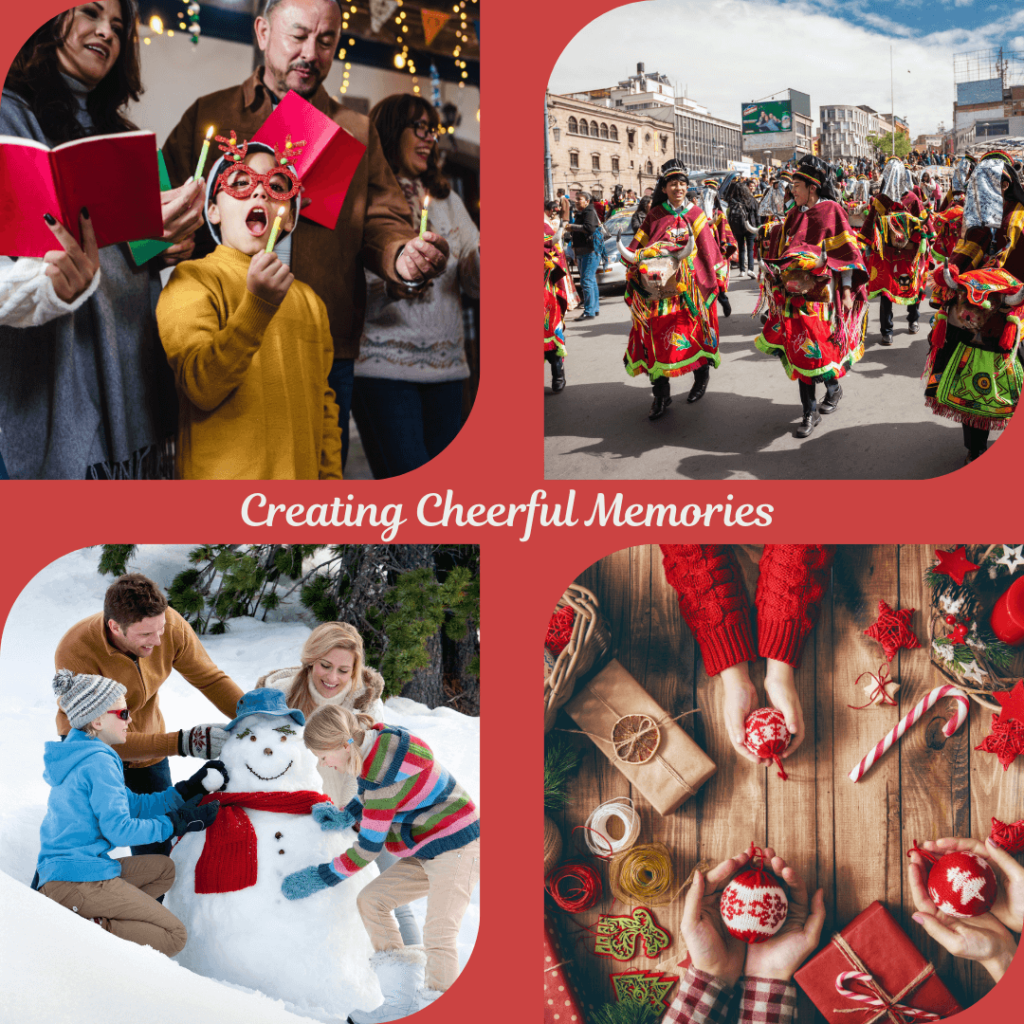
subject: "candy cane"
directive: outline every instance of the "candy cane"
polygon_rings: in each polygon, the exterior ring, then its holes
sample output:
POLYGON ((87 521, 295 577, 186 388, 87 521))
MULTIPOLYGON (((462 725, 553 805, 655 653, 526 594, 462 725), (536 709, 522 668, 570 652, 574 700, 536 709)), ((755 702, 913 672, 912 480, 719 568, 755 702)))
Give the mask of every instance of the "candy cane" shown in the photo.
POLYGON ((855 993, 844 987, 845 982, 849 980, 862 981, 865 985, 874 986, 874 980, 871 975, 858 972, 841 972, 836 979, 836 990, 842 996, 848 999, 864 1003, 871 1006, 886 1007, 891 1007, 904 1017, 916 1018, 922 1021, 939 1020, 938 1014, 925 1010, 906 1006, 902 1004, 891 1004, 877 997, 855 993))
POLYGON ((884 754, 925 712, 935 705, 937 701, 947 696, 955 698, 958 704, 956 717, 947 721, 942 730, 945 736, 950 737, 957 731, 966 719, 969 711, 969 699, 962 691, 950 684, 946 684, 933 690, 920 701, 851 771, 848 776, 854 783, 858 782, 880 756, 884 754))

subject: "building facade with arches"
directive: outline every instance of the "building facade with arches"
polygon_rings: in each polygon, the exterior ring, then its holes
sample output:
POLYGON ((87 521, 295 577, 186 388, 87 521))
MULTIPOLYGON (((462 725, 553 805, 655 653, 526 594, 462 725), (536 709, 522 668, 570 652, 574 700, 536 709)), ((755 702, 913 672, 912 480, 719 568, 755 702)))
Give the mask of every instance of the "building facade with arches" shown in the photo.
POLYGON ((569 196, 581 191, 589 192, 594 199, 611 200, 615 185, 621 185, 623 190, 633 190, 638 197, 654 190, 661 165, 676 154, 673 126, 662 119, 568 96, 548 94, 546 98, 548 140, 552 163, 552 182, 555 190, 564 189, 569 196))

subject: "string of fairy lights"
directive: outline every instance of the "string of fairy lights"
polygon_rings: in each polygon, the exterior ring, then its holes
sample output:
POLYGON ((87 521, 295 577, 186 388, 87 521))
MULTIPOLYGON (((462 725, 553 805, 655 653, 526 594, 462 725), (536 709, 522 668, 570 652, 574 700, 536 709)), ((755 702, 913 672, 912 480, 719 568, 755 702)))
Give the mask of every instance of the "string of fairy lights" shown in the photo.
MULTIPOLYGON (((428 47, 452 19, 456 20, 451 56, 460 73, 458 88, 463 90, 469 75, 467 62, 462 55, 463 47, 470 43, 469 13, 478 6, 480 0, 460 0, 452 5, 451 12, 421 8, 423 42, 428 47)), ((376 29, 379 33, 386 21, 392 21, 396 37, 393 67, 410 75, 414 94, 421 94, 420 71, 417 67, 416 58, 410 47, 410 21, 405 0, 391 0, 391 10, 376 29)), ((178 11, 178 30, 188 36, 193 44, 198 44, 202 31, 200 23, 201 4, 197 0, 190 0, 183 11, 178 11)), ((345 37, 338 51, 338 60, 343 63, 342 81, 339 91, 343 96, 348 92, 351 82, 352 64, 349 51, 358 44, 355 35, 345 37)), ((175 28, 166 25, 160 15, 154 14, 148 20, 149 34, 143 35, 143 43, 148 46, 157 37, 174 38, 175 28)), ((356 3, 339 3, 342 17, 342 31, 348 33, 354 16, 361 14, 374 18, 371 0, 365 0, 371 7, 362 7, 356 3)), ((439 96, 439 77, 432 63, 427 70, 435 99, 439 96)), ((480 117, 478 108, 475 119, 480 117)), ((454 133, 454 126, 447 129, 454 133)))

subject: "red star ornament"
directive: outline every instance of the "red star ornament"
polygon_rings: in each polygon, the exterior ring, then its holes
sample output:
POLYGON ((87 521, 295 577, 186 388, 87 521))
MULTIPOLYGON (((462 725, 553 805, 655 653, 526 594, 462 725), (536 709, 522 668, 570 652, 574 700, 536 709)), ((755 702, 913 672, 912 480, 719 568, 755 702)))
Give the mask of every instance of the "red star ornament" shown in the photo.
POLYGON ((993 817, 990 839, 997 846, 1012 854, 1024 851, 1024 820, 1020 820, 1011 824, 1004 823, 993 817))
POLYGON ((962 545, 954 551, 937 550, 938 563, 933 570, 937 573, 947 575, 955 581, 961 587, 966 574, 977 569, 978 565, 971 562, 966 558, 966 546, 962 545))
POLYGON ((878 606, 879 616, 875 623, 862 633, 877 641, 883 648, 887 661, 891 662, 897 651, 901 649, 909 650, 921 647, 917 637, 910 628, 910 621, 916 609, 911 608, 895 611, 884 601, 880 601, 878 606))
POLYGON ((992 732, 975 750, 996 754, 1005 772, 1017 757, 1024 754, 1024 722, 993 715, 991 724, 992 732))
POLYGON ((1019 680, 1010 692, 998 692, 993 695, 1001 707, 1000 718, 1006 720, 1014 720, 1024 725, 1024 680, 1019 680))

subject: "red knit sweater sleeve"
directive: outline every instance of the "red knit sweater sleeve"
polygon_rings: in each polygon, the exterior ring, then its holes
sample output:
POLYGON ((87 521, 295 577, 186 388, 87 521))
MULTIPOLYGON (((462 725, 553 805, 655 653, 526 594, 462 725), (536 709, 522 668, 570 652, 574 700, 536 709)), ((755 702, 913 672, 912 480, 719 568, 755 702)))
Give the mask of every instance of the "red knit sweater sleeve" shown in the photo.
POLYGON ((735 555, 728 545, 662 545, 663 563, 668 582, 677 591, 681 613, 700 647, 706 671, 709 676, 718 675, 724 668, 755 658, 749 601, 735 555))
POLYGON ((804 641, 817 620, 820 602, 828 583, 830 566, 835 553, 835 545, 766 545, 761 560, 756 596, 758 631, 758 649, 759 655, 795 666, 799 664, 804 641))

